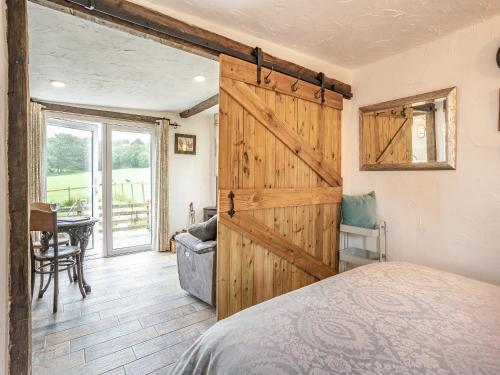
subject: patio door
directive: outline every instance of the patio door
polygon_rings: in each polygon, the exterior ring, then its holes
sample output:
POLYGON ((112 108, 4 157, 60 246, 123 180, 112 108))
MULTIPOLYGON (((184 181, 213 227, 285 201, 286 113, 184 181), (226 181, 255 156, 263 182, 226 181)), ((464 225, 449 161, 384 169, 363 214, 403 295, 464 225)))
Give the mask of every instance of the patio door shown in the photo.
POLYGON ((107 124, 104 145, 105 149, 104 166, 104 213, 106 252, 107 256, 139 251, 150 250, 152 245, 152 233, 151 229, 153 196, 152 189, 154 178, 154 127, 147 125, 127 125, 107 124))
MULTIPOLYGON (((72 216, 89 216, 100 217, 100 182, 101 178, 98 166, 100 134, 101 123, 88 122, 75 117, 47 112, 46 117, 46 149, 44 157, 45 161, 46 189, 46 201, 60 205, 59 217, 72 216)), ((101 255, 100 222, 96 228, 87 248, 86 255, 101 255)))

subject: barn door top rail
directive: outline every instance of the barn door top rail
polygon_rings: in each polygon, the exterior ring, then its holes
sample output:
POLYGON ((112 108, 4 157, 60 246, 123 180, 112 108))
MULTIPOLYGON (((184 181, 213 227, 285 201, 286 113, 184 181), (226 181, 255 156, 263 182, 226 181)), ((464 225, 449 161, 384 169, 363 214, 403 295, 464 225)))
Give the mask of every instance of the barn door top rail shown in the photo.
MULTIPOLYGON (((214 33, 183 22, 155 11, 127 1, 117 0, 66 0, 66 3, 80 6, 82 11, 97 16, 102 14, 164 35, 218 54, 224 54, 255 64, 260 63, 259 65, 318 86, 338 93, 348 100, 352 98, 351 86, 335 79, 323 77, 316 72, 285 60, 264 53, 260 62, 254 48, 214 33)), ((49 2, 60 3, 60 0, 46 0, 41 2, 49 2)))

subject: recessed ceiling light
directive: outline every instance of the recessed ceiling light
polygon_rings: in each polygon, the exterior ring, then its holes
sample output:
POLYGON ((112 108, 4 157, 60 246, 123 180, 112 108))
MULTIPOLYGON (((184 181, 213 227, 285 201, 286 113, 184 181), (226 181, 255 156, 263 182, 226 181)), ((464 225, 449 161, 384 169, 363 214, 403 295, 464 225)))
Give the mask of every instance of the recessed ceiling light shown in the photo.
POLYGON ((194 81, 197 82, 204 82, 206 79, 206 77, 202 75, 198 75, 194 77, 194 81))
POLYGON ((65 83, 61 81, 55 80, 51 80, 50 82, 52 86, 59 88, 63 88, 66 87, 66 83, 65 83))

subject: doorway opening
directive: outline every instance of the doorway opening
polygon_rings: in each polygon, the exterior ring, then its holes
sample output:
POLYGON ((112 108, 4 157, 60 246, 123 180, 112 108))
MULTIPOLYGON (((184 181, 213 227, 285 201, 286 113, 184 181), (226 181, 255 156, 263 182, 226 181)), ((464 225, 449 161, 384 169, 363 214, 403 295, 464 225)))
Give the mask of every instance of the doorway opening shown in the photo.
MULTIPOLYGON (((211 99, 211 105, 201 111, 197 105, 218 95, 219 71, 218 62, 36 4, 28 3, 30 49, 30 91, 32 112, 39 111, 38 122, 30 123, 30 130, 39 127, 40 138, 28 161, 42 172, 34 178, 40 178, 38 196, 57 210, 59 237, 80 246, 84 259, 82 263, 86 296, 83 300, 72 277, 59 276, 59 300, 57 313, 53 314, 52 297, 54 292, 51 283, 35 274, 35 290, 40 291, 32 301, 33 372, 51 371, 61 364, 68 371, 85 372, 101 363, 110 363, 106 370, 125 370, 132 373, 151 364, 150 358, 160 351, 175 353, 192 341, 215 322, 215 308, 187 293, 180 285, 176 254, 170 251, 170 239, 177 233, 186 231, 191 224, 204 221, 208 209, 216 211, 217 126, 218 102, 211 99), (86 227, 88 237, 75 240, 72 232, 66 229, 86 220, 95 220, 95 224, 86 227), (183 338, 163 347, 155 344, 172 336, 173 330, 184 330, 183 338)), ((160 365, 168 368, 170 361, 160 365)))

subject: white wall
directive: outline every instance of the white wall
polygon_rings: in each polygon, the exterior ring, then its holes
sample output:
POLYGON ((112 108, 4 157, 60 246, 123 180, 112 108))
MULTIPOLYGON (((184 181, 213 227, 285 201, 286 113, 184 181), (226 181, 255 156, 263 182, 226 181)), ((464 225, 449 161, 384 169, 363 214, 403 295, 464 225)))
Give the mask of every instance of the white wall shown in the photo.
POLYGON ((193 201, 197 223, 203 220, 203 207, 212 206, 216 204, 215 181, 213 177, 213 163, 214 155, 213 151, 214 123, 213 114, 201 113, 186 119, 182 119, 176 114, 167 114, 171 121, 177 122, 182 126, 177 129, 170 129, 169 161, 169 173, 170 233, 187 228, 189 215, 189 203, 193 201), (196 155, 174 154, 174 133, 196 135, 196 155))
POLYGON ((0 9, 0 30, 2 30, 2 36, 0 40, 0 374, 7 373, 7 279, 7 274, 8 270, 7 261, 8 232, 7 227, 7 176, 6 153, 7 106, 7 51, 5 26, 5 2, 2 2, 0 9))
POLYGON ((379 213, 388 223, 389 259, 394 260, 405 260, 427 265, 495 283, 500 284, 500 133, 497 129, 499 106, 500 71, 495 62, 495 55, 500 43, 500 16, 459 31, 449 36, 406 52, 360 68, 353 72, 353 87, 354 95, 352 123, 344 128, 347 139, 344 145, 345 167, 344 172, 345 192, 360 193, 375 190, 377 194, 379 213), (425 171, 359 172, 358 153, 359 148, 357 111, 359 107, 401 97, 408 96, 457 85, 458 91, 458 151, 456 171, 425 171))

